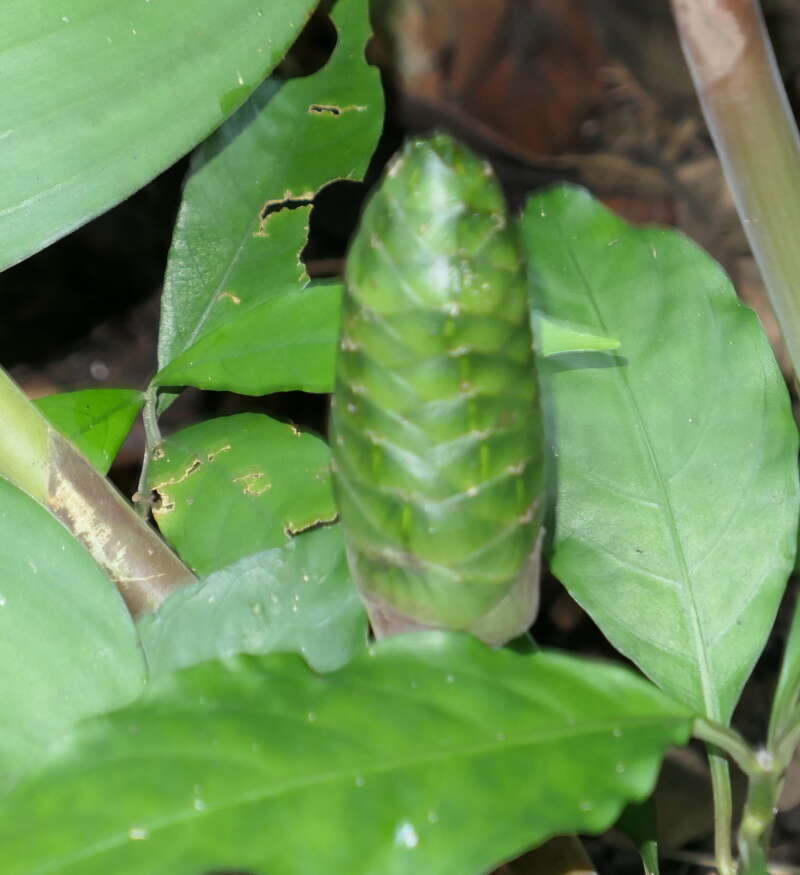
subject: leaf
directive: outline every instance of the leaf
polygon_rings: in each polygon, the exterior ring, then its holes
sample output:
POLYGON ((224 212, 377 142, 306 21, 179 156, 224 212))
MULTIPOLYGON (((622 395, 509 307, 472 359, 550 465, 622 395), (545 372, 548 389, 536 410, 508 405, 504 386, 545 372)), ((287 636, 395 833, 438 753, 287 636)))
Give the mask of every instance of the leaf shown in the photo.
POLYGON ((339 33, 338 43, 328 62, 318 73, 282 84, 270 79, 256 92, 246 106, 197 151, 185 191, 167 268, 160 329, 158 386, 189 385, 255 394, 275 391, 275 386, 325 392, 332 383, 333 358, 329 344, 339 327, 335 296, 325 287, 299 294, 309 281, 299 255, 306 242, 310 204, 319 188, 337 178, 360 179, 365 171, 382 127, 383 100, 378 70, 367 65, 363 51, 370 34, 367 0, 339 0, 331 14, 339 33))
POLYGON ((301 28, 317 0, 214 0, 181 0, 179 4, 157 0, 4 0, 0 7, 0 166, 14 169, 0 180, 0 270, 22 259, 122 200, 184 154, 228 117, 277 64, 301 28))
POLYGON ((241 414, 207 421, 181 431, 158 444, 149 472, 149 489, 157 491, 160 501, 153 513, 163 534, 188 564, 200 575, 207 575, 242 558, 285 543, 290 536, 336 516, 330 480, 328 447, 322 440, 299 429, 258 414, 241 414))
POLYGON ((132 622, 119 595, 88 553, 45 509, 4 480, 0 479, 0 692, 0 792, 38 763, 44 750, 81 719, 126 704, 139 693, 143 683, 143 664, 132 622))
POLYGON ((355 653, 366 645, 366 617, 349 575, 340 526, 326 526, 291 539, 285 546, 250 556, 210 575, 200 584, 178 590, 155 614, 144 615, 138 626, 151 677, 217 657, 226 658, 241 653, 267 653, 282 650, 299 652, 317 671, 330 671, 345 665, 355 653))
POLYGON ((206 663, 154 682, 140 703, 82 726, 59 763, 6 798, 0 808, 0 841, 5 875, 46 871, 55 875, 138 875, 146 871, 176 875, 229 871, 304 873, 477 875, 551 835, 571 830, 598 833, 612 824, 626 800, 644 798, 652 788, 666 745, 685 742, 689 731, 688 713, 628 670, 549 653, 524 656, 485 647, 473 639, 436 632, 387 640, 333 675, 315 676, 296 655, 246 656, 228 664, 206 663))
POLYGON ((567 352, 610 351, 619 349, 620 344, 617 339, 589 331, 581 326, 573 325, 550 317, 537 310, 532 309, 531 314, 534 330, 534 337, 537 342, 538 351, 541 356, 549 356, 567 352))
POLYGON ((231 319, 205 334, 185 352, 179 355, 156 376, 155 382, 165 386, 192 386, 209 390, 224 390, 253 395, 292 390, 312 392, 328 392, 332 390, 341 311, 341 285, 337 283, 313 283, 302 290, 296 289, 266 299, 248 308, 245 320, 231 319))
POLYGON ((52 395, 37 399, 35 403, 53 425, 79 449, 102 474, 107 473, 144 403, 143 394, 137 390, 115 389, 92 389, 52 395))
POLYGON ((726 722, 768 634, 791 567, 798 513, 797 436, 785 386, 756 316, 739 303, 721 268, 681 234, 665 230, 632 228, 579 189, 562 187, 531 199, 522 220, 537 306, 550 315, 620 339, 624 356, 564 355, 543 365, 542 382, 551 407, 557 498, 552 568, 611 641, 661 687, 712 719, 726 722))

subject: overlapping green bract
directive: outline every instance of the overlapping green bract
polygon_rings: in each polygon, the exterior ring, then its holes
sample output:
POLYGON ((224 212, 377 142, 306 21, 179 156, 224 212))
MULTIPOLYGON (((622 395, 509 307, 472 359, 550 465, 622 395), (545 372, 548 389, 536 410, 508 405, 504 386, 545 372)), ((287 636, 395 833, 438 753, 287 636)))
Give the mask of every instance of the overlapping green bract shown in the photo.
POLYGON ((492 643, 504 641, 528 627, 535 611, 538 567, 535 547, 541 523, 542 441, 525 281, 515 231, 509 226, 501 193, 486 165, 447 137, 411 142, 392 164, 367 209, 349 255, 332 424, 337 499, 348 541, 351 566, 379 633, 417 624, 469 629, 492 643))

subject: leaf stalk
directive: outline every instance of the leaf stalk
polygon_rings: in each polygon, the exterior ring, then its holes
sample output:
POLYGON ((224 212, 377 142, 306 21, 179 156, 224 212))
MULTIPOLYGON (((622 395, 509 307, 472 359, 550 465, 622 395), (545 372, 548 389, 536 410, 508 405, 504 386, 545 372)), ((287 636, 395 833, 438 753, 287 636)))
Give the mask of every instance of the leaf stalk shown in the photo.
POLYGON ((741 770, 748 776, 758 776, 765 773, 765 765, 770 766, 762 755, 753 750, 739 733, 732 729, 709 719, 702 717, 697 717, 693 725, 693 735, 698 738, 728 754, 741 770))
POLYGON ((158 413, 159 391, 158 387, 151 382, 144 394, 145 400, 142 413, 145 435, 145 446, 140 474, 136 492, 134 496, 134 504, 140 516, 146 520, 150 513, 150 507, 148 483, 150 466, 155 448, 161 440, 161 435, 158 423, 158 413))
POLYGON ((724 755, 711 744, 707 748, 711 776, 714 805, 714 851, 719 875, 737 875, 732 853, 732 796, 728 761, 724 755))

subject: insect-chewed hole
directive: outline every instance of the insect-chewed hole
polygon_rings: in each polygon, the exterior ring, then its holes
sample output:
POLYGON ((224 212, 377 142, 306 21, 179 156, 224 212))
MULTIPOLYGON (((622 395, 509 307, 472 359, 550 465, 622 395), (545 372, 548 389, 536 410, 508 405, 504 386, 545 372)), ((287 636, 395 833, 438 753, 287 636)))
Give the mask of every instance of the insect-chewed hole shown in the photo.
POLYGON ((261 217, 262 221, 267 219, 271 215, 286 209, 291 210, 310 205, 314 202, 311 198, 287 198, 268 202, 261 212, 261 217))
POLYGON ((340 108, 333 105, 313 104, 309 106, 309 112, 323 114, 328 114, 336 116, 340 116, 342 112, 340 108))
POLYGON ((308 76, 320 70, 328 61, 337 43, 337 31, 328 13, 332 7, 334 0, 324 0, 309 20, 276 71, 281 78, 288 79, 308 76))

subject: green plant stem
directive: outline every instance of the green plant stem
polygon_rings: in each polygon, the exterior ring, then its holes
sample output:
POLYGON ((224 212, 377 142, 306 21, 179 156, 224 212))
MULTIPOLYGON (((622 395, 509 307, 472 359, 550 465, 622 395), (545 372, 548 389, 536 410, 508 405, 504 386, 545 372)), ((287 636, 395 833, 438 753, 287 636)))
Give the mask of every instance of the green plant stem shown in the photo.
POLYGON ((732 855, 732 795, 728 762, 724 754, 712 745, 707 746, 714 802, 714 825, 715 861, 720 875, 736 875, 736 869, 732 855))
POLYGON ((698 738, 728 754, 732 759, 746 775, 760 775, 765 771, 758 754, 751 748, 740 734, 734 730, 706 718, 695 718, 693 726, 693 735, 698 738))
POLYGON ((800 741, 800 706, 797 706, 788 718, 786 731, 776 739, 775 747, 773 752, 779 768, 783 771, 788 767, 793 758, 796 749, 800 741))
POLYGON ((143 519, 147 519, 150 513, 150 506, 148 485, 149 470, 155 448, 162 438, 158 424, 158 387, 151 384, 145 392, 145 402, 142 414, 145 433, 145 447, 140 475, 134 502, 139 514, 143 519))
POLYGON ((692 733, 709 744, 709 757, 714 788, 716 834, 717 844, 716 851, 720 873, 724 871, 720 854, 730 847, 730 825, 731 815, 730 786, 727 764, 718 751, 726 751, 748 777, 748 793, 737 838, 741 862, 737 875, 765 875, 767 853, 777 799, 780 791, 782 768, 776 758, 766 750, 755 752, 734 730, 703 718, 697 718, 692 733), (720 846, 725 841, 725 848, 720 846))
POLYGON ((175 589, 196 580, 191 572, 106 478, 102 476, 76 448, 48 423, 46 419, 0 367, 0 408, 3 414, 3 424, 0 430, 0 475, 49 509, 87 549, 117 587, 134 617, 153 610, 175 589))
POLYGON ((772 814, 782 793, 786 771, 800 742, 800 705, 797 700, 800 689, 800 600, 796 600, 771 711, 768 734, 767 749, 774 759, 774 782, 765 788, 751 786, 739 835, 740 854, 756 861, 754 866, 766 855, 772 829, 772 814), (770 818, 765 827, 760 825, 770 813, 770 818))
POLYGON ((787 767, 793 754, 797 739, 792 743, 791 750, 784 751, 787 735, 794 735, 800 725, 800 710, 798 706, 798 695, 800 691, 800 599, 796 599, 793 616, 788 635, 770 717, 768 737, 768 748, 776 757, 783 768, 787 767))
POLYGON ((800 250, 796 234, 800 225, 800 141, 757 0, 672 0, 673 11, 685 54, 707 122, 736 203, 737 209, 769 294, 796 374, 800 374, 800 250))
POLYGON ((777 775, 770 771, 766 771, 762 774, 750 777, 747 797, 738 834, 740 861, 739 875, 767 875, 767 855, 775 813, 780 783, 777 775))
POLYGON ((2 414, 2 426, 0 430, 0 476, 8 479, 33 498, 42 503, 46 502, 48 491, 48 468, 46 460, 48 451, 50 427, 48 422, 17 385, 4 371, 0 368, 0 410, 2 414))
POLYGON ((656 841, 650 840, 645 842, 641 845, 639 850, 643 865, 644 875, 660 875, 658 853, 658 846, 656 841))

